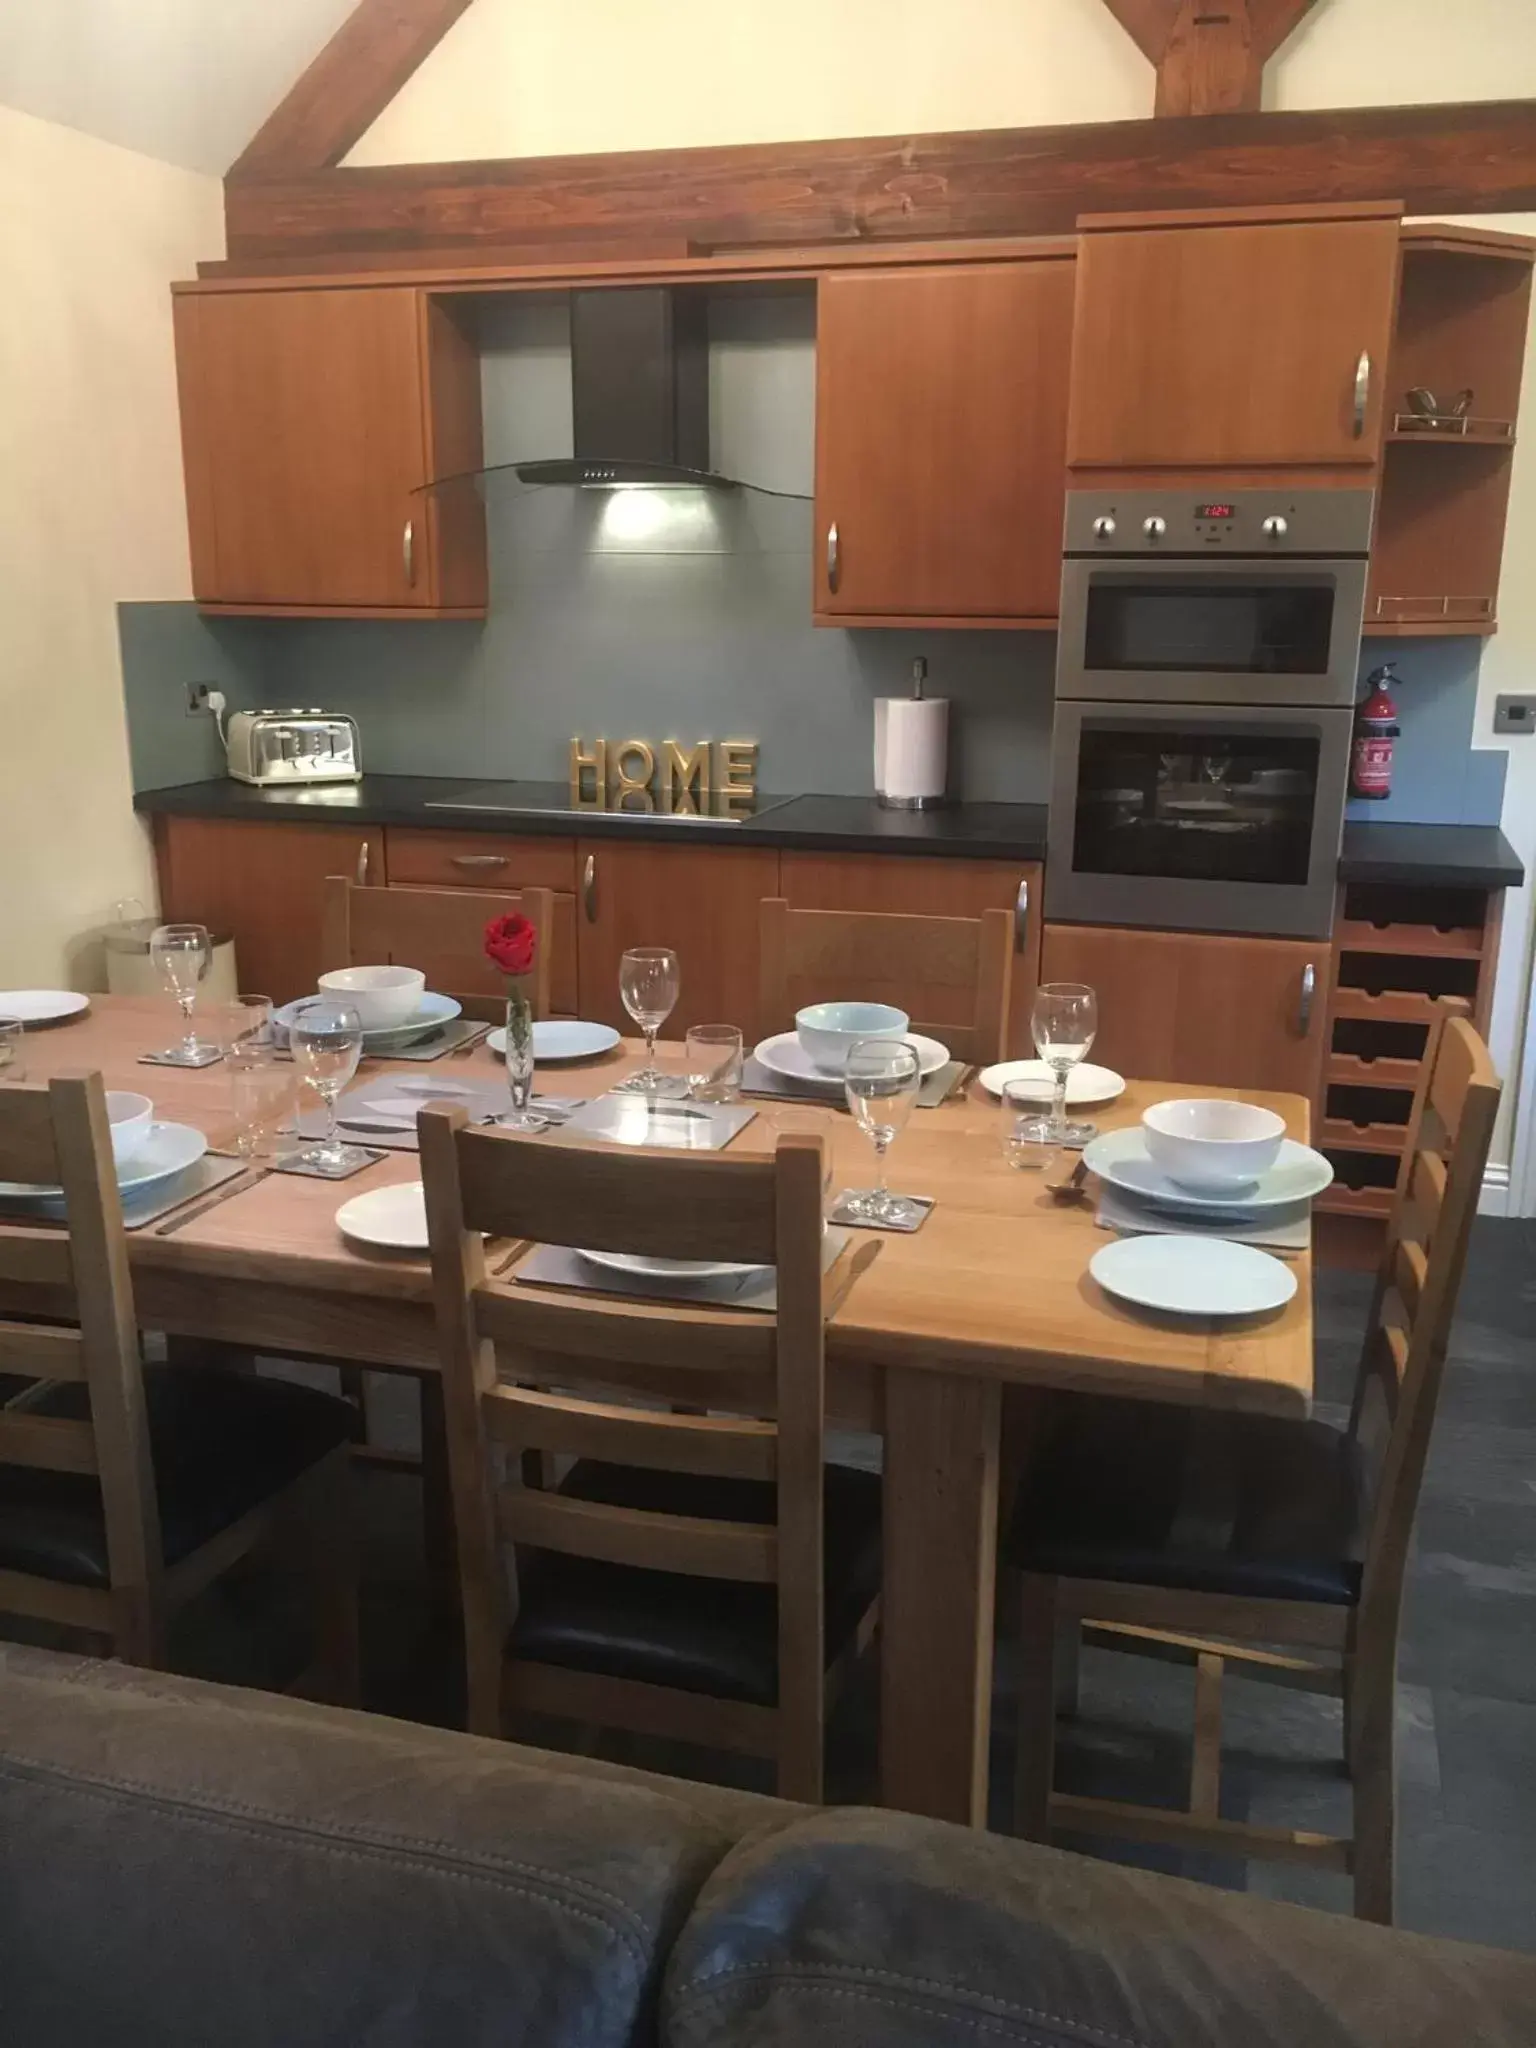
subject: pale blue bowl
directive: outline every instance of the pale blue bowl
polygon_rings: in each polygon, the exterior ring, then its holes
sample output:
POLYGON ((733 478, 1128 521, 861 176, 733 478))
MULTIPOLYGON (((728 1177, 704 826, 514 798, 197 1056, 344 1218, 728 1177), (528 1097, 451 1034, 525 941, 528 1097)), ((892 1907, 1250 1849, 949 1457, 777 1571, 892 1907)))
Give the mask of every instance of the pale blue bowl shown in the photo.
POLYGON ((850 1048, 861 1039, 901 1040, 909 1033, 909 1015, 890 1005, 866 1002, 830 1002, 811 1006, 797 1012, 795 1022, 797 1038, 802 1048, 818 1070, 830 1076, 842 1077, 850 1048))

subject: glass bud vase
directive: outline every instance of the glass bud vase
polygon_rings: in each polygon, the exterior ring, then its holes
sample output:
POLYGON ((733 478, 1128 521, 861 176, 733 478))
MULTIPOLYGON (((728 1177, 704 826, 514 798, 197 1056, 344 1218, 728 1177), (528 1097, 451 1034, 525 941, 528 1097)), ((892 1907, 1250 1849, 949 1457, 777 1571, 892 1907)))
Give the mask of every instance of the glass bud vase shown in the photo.
POLYGON ((528 997, 515 983, 509 984, 506 1008, 506 1065, 512 1105, 512 1114, 502 1120, 507 1128, 529 1128, 529 1107, 533 1086, 535 1066, 532 1005, 528 997))

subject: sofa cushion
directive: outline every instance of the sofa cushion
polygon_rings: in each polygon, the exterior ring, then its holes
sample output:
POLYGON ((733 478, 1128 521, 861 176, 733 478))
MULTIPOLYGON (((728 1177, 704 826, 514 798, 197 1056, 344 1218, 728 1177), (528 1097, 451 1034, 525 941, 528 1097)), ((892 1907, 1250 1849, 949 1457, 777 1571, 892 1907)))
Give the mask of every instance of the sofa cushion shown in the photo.
POLYGON ((651 2038, 661 1961, 707 1872, 742 1833, 797 1809, 453 1733, 139 1672, 122 1666, 0 1646, 0 2034, 21 2048, 355 2048, 502 2048, 523 2040, 547 2048, 630 2048, 651 2038))
MULTIPOLYGON (((286 1380, 240 1376, 192 1365, 145 1370, 145 1400, 165 1564, 173 1565, 302 1475, 354 1432, 356 1410, 336 1396, 286 1380)), ((105 1587, 109 1577, 102 1493, 97 1479, 0 1464, 0 1567, 79 1585, 105 1587)), ((44 1389, 27 1407, 30 1414, 86 1420, 91 1411, 83 1382, 61 1382, 44 1389)))
MULTIPOLYGON (((535 1552, 519 1558, 519 1606, 508 1647, 513 1657, 771 1706, 778 1694, 777 1587, 642 1569, 564 1554, 535 1552)), ((876 1474, 829 1465, 824 1486, 824 1642, 828 1665, 842 1652, 879 1592, 881 1561, 881 1483, 876 1474)), ((561 1492, 577 1498, 650 1511, 732 1521, 772 1521, 774 1510, 772 1485, 581 1461, 562 1482, 561 1492)))
POLYGON ((1536 1959, 1435 1941, 1002 1838, 890 1813, 848 1809, 814 1814, 736 1848, 709 1879, 671 1956, 663 1998, 663 2035, 670 2048, 785 2048, 826 2040, 851 2048, 984 2048, 991 2044, 1075 2044, 1075 2048, 1432 2048, 1527 2048, 1536 2038, 1536 1959))

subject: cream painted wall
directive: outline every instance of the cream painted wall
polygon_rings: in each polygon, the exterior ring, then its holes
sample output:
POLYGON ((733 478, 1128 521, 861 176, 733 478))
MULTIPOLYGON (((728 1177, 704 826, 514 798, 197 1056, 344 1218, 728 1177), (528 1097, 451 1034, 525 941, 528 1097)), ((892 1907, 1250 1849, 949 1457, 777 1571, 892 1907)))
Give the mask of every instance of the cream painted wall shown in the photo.
POLYGON ((0 357, 0 744, 5 793, 0 812, 0 986, 89 982, 97 964, 83 938, 124 894, 153 895, 146 836, 132 813, 115 611, 121 600, 187 598, 190 588, 168 285, 223 249, 220 184, 12 110, 0 107, 0 274, 6 279, 0 357))
MULTIPOLYGON (((1134 118, 1151 111, 1151 70, 1100 0, 755 0, 560 0, 560 6, 530 6, 527 0, 476 0, 348 160, 381 163, 663 147, 1134 118)), ((1268 105, 1303 107, 1536 94, 1536 6, 1525 0, 1386 0, 1318 0, 1313 12, 1270 69, 1268 105)))

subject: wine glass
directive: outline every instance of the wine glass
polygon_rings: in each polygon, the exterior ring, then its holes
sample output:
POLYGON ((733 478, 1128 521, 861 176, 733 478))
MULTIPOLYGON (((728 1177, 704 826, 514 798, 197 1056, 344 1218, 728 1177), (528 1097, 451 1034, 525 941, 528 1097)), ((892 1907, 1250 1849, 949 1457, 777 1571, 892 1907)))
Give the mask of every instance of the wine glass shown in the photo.
POLYGON ((1037 989, 1032 1012, 1032 1033, 1039 1056, 1052 1071, 1055 1083, 1048 1121, 1051 1141, 1059 1146, 1081 1147, 1095 1135, 1096 1127, 1092 1122, 1071 1122, 1065 1116, 1068 1076, 1091 1048, 1097 1029, 1097 1001, 1093 988, 1075 983, 1044 983, 1037 989))
POLYGON ((175 923, 158 926, 151 935, 150 950, 153 963, 167 991, 173 994, 180 1008, 184 1035, 179 1045, 171 1050, 177 1058, 192 1064, 200 1064, 212 1049, 198 1040, 192 1022, 199 984, 206 975, 211 961, 211 944, 209 930, 201 924, 175 923))
POLYGON ((625 951, 621 959, 619 975, 620 994, 625 1010, 643 1032, 646 1043, 646 1065, 635 1078, 635 1086, 651 1094, 660 1094, 663 1080, 655 1065, 655 1042, 658 1031, 676 1005, 680 991, 680 970, 676 953, 671 948, 638 948, 625 951))
POLYGON ((915 1049, 904 1040, 860 1039, 849 1049, 844 1076, 846 1097, 851 1113, 874 1145, 877 1165, 874 1189, 854 1193, 844 1206, 854 1214, 889 1227, 906 1227, 921 1214, 916 1204, 887 1192, 885 1163, 890 1145, 905 1126, 916 1103, 920 1084, 920 1063, 915 1049))
POLYGON ((337 1098, 356 1073, 362 1049, 362 1029, 358 1013, 337 1001, 321 998, 302 1003, 293 1014, 289 1029, 289 1043, 299 1075, 320 1097, 326 1111, 327 1127, 322 1143, 301 1154, 303 1163, 326 1175, 338 1177, 369 1157, 362 1149, 340 1142, 337 1121, 337 1098))

